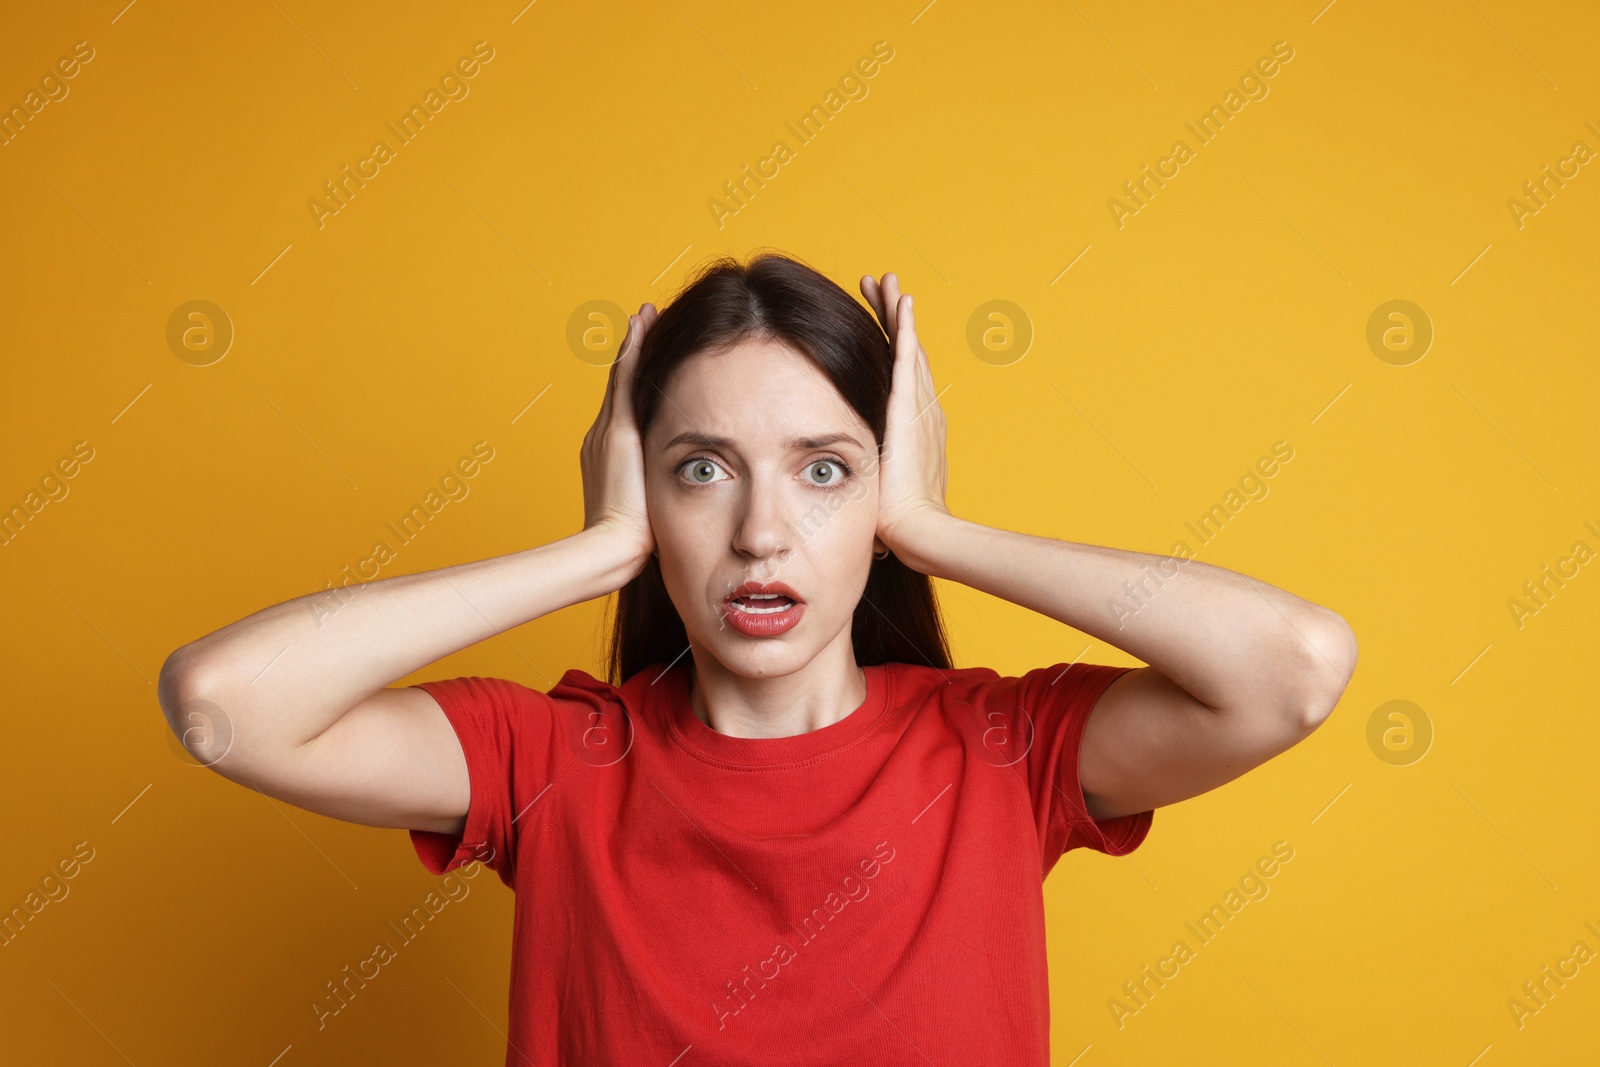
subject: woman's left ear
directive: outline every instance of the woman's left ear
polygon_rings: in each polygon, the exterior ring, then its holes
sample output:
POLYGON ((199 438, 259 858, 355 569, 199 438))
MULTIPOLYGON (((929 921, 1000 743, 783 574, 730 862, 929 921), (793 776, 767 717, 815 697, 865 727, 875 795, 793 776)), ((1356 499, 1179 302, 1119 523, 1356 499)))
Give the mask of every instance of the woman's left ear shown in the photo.
POLYGON ((873 542, 874 559, 885 559, 888 554, 888 548, 879 538, 875 536, 873 542))

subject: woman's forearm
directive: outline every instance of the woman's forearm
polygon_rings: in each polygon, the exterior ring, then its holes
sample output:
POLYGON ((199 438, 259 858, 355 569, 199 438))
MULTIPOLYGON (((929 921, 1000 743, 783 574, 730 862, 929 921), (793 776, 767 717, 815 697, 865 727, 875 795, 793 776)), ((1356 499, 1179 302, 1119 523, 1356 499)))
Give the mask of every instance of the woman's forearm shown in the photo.
POLYGON ((1217 710, 1240 707, 1304 708, 1316 705, 1325 693, 1339 693, 1353 669, 1353 636, 1338 614, 1249 576, 1199 561, 1044 538, 983 526, 946 514, 928 515, 894 550, 917 571, 961 583, 1041 613, 1114 646, 1155 667, 1197 699, 1217 710))
POLYGON ((205 699, 222 708, 237 729, 246 728, 256 744, 288 746, 310 741, 366 697, 434 661, 495 634, 570 605, 605 595, 626 583, 643 566, 637 548, 600 525, 548 544, 494 558, 307 595, 268 607, 177 649, 162 668, 164 699, 205 699))

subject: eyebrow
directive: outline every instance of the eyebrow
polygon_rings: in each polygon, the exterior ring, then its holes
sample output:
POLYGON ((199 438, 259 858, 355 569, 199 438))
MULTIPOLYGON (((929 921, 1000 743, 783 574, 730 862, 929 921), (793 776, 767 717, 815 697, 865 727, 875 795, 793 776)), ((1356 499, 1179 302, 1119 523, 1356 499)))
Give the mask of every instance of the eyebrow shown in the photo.
MULTIPOLYGON (((665 443, 663 450, 669 450, 681 444, 691 444, 701 447, 723 449, 735 444, 731 438, 707 434, 696 431, 686 431, 675 436, 665 443)), ((788 443, 790 450, 811 450, 842 442, 849 443, 860 449, 865 450, 858 440, 848 433, 838 432, 810 437, 802 437, 791 439, 788 443)))

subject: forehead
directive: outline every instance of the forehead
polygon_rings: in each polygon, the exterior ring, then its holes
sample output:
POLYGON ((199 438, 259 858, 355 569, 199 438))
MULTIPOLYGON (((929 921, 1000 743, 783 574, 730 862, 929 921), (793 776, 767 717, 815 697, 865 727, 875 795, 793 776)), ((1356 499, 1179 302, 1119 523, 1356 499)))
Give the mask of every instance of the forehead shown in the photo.
POLYGON ((687 431, 725 438, 749 447, 764 447, 795 438, 847 431, 866 447, 872 440, 871 431, 820 370, 809 359, 780 340, 747 338, 727 349, 693 355, 673 373, 652 421, 650 437, 661 443, 687 431))

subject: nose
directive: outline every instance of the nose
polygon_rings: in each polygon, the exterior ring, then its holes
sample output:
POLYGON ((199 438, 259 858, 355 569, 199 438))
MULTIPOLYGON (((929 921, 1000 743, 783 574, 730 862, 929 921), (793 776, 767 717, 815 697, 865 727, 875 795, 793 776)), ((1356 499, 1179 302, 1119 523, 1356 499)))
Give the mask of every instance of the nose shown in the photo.
POLYGON ((782 487, 760 477, 752 477, 745 482, 747 487, 742 502, 743 511, 738 520, 733 541, 734 549, 751 560, 782 562, 790 552, 790 525, 785 510, 782 487))

